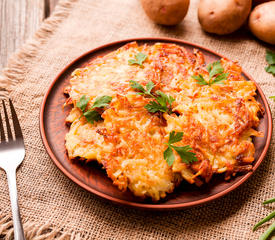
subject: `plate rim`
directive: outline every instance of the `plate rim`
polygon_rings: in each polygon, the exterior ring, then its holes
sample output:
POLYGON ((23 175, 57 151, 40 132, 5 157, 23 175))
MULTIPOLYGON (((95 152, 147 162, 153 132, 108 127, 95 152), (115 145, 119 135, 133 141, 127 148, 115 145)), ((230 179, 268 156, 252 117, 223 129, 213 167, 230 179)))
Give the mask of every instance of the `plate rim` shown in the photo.
POLYGON ((265 157, 271 142, 273 125, 271 111, 267 100, 262 90, 252 76, 242 69, 242 72, 249 80, 254 82, 265 107, 267 116, 267 137, 264 148, 255 164, 250 172, 246 173, 241 179, 231 186, 211 196, 198 200, 190 202, 170 204, 165 205, 161 203, 159 204, 150 204, 137 202, 133 202, 116 198, 101 192, 89 186, 80 180, 76 178, 62 165, 53 152, 48 142, 46 135, 44 123, 44 113, 47 100, 54 86, 61 76, 74 64, 84 57, 97 51, 118 44, 125 44, 132 41, 161 41, 174 43, 178 43, 191 46, 191 47, 201 49, 213 54, 222 58, 227 58, 221 54, 206 47, 187 41, 174 38, 164 37, 142 37, 140 38, 132 38, 119 40, 104 44, 85 52, 65 66, 54 79, 49 86, 43 98, 40 109, 39 116, 39 126, 41 138, 46 151, 54 163, 60 171, 72 181, 86 190, 102 198, 121 205, 149 210, 172 210, 186 208, 208 203, 214 200, 226 195, 236 189, 245 182, 247 181, 260 165, 265 157))

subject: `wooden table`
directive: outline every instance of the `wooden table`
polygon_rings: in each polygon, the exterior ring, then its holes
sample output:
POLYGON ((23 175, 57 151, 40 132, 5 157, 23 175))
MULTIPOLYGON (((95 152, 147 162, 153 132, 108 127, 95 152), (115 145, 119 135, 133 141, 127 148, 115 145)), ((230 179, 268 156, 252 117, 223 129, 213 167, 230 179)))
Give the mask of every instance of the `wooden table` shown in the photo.
POLYGON ((58 0, 0 0, 0 70, 6 66, 8 57, 25 42, 25 40, 31 37, 36 31, 39 27, 42 21, 50 15, 54 9, 55 5, 57 4, 58 0))

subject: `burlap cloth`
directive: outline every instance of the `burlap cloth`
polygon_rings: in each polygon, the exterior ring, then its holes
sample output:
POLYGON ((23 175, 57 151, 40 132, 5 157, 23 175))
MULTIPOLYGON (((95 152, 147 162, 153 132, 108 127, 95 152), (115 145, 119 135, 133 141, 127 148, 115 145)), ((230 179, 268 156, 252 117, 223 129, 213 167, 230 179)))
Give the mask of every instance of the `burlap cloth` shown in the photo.
MULTIPOLYGON (((238 189, 224 197, 209 204, 188 209, 171 212, 148 212, 120 207, 105 201, 82 189, 72 182, 59 171, 48 156, 41 141, 39 131, 39 109, 44 94, 56 75, 71 61, 83 53, 102 44, 121 39, 136 37, 173 37, 190 41, 210 48, 240 63, 257 81, 267 97, 275 94, 275 79, 264 71, 266 46, 258 42, 244 29, 230 36, 224 37, 213 37, 203 32, 197 20, 197 0, 192 0, 188 14, 183 23, 176 27, 168 28, 155 25, 146 16, 137 0, 70 0, 60 2, 54 14, 42 24, 41 28, 31 40, 18 52, 12 57, 0 83, 1 93, 5 94, 4 88, 10 90, 9 95, 13 100, 19 115, 25 138, 26 150, 26 158, 17 173, 19 197, 19 201, 26 234, 28 239, 220 239, 233 240, 256 239, 266 228, 262 228, 253 233, 251 229, 256 222, 269 213, 271 209, 261 205, 262 201, 275 195, 275 160, 274 138, 269 149, 267 156, 260 167, 250 179, 238 189)), ((12 234, 12 224, 7 182, 5 174, 1 170, 0 175, 0 237, 9 239, 12 234)), ((270 106, 274 116, 275 104, 269 100, 270 106)))

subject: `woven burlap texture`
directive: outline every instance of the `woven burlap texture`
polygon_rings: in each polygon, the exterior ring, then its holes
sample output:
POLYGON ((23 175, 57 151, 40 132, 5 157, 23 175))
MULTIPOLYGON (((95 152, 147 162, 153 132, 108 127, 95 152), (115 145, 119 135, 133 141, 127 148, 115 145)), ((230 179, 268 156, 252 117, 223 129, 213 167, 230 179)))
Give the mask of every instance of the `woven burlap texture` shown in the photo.
MULTIPOLYGON (((0 82, 1 94, 9 95, 13 100, 19 116, 25 139, 26 151, 26 158, 17 173, 19 200, 25 231, 28 239, 198 239, 212 239, 235 240, 256 239, 266 228, 262 228, 253 233, 251 229, 254 224, 272 210, 261 205, 262 201, 275 195, 275 152, 273 139, 266 157, 261 166, 249 180, 235 191, 222 198, 208 204, 188 209, 169 212, 149 212, 117 206, 102 200, 77 186, 61 173, 53 163, 44 149, 39 132, 39 109, 44 95, 50 84, 60 71, 75 58, 93 48, 112 41, 136 37, 172 37, 196 43, 214 50, 233 60, 239 61, 240 65, 255 78, 267 97, 275 94, 275 79, 264 71, 266 46, 256 40, 244 29, 232 35, 224 37, 219 37, 206 34, 201 29, 197 19, 197 10, 198 0, 192 0, 187 16, 181 24, 175 27, 161 27, 151 22, 144 13, 138 0, 71 0, 60 2, 54 14, 44 22, 35 36, 31 39, 16 53, 12 56, 0 82), (8 94, 3 89, 9 90, 8 94)), ((5 174, 1 170, 0 178, 0 238, 12 239, 12 225, 7 182, 5 174)), ((273 101, 268 100, 274 116, 275 105, 273 101)))

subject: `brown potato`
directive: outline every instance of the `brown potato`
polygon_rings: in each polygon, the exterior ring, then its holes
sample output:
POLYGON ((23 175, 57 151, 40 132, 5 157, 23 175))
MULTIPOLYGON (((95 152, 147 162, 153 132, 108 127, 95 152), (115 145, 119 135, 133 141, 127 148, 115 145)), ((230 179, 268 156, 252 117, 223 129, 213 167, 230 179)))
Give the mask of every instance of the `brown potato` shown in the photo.
POLYGON ((158 24, 167 25, 175 25, 180 23, 186 15, 188 10, 189 4, 189 0, 141 0, 141 3, 145 12, 151 20, 158 24))
POLYGON ((242 26, 250 13, 252 4, 252 0, 201 0, 199 4, 198 13, 198 18, 201 25, 203 29, 207 32, 218 34, 220 35, 227 34, 234 32, 242 26))
POLYGON ((275 44, 275 1, 271 1, 271 2, 264 3, 259 5, 252 11, 250 16, 249 19, 249 27, 252 33, 258 38, 266 42, 271 44, 275 44))

